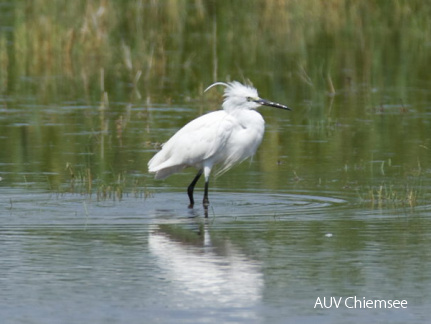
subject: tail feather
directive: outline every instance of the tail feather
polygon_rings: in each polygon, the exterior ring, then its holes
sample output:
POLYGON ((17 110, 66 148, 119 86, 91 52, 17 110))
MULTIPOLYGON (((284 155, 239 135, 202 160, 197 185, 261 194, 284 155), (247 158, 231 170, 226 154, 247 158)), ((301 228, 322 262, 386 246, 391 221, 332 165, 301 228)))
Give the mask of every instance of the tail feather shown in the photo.
POLYGON ((184 167, 183 165, 173 164, 171 160, 164 155, 162 150, 155 155, 148 163, 148 171, 151 173, 155 173, 155 179, 163 179, 169 176, 174 173, 181 171, 184 167))
POLYGON ((150 170, 149 172, 151 173, 155 173, 155 179, 164 179, 171 175, 180 171, 185 168, 183 167, 185 166, 171 166, 173 167, 168 167, 154 171, 150 170))

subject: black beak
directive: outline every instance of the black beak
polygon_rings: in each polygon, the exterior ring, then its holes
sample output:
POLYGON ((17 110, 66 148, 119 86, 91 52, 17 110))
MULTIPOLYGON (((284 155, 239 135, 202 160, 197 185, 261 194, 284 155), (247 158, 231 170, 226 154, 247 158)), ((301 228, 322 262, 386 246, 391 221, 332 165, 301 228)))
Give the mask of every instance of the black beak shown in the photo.
POLYGON ((292 109, 284 105, 270 101, 265 99, 260 98, 256 100, 255 101, 255 102, 261 105, 263 105, 277 108, 287 110, 292 110, 292 109))

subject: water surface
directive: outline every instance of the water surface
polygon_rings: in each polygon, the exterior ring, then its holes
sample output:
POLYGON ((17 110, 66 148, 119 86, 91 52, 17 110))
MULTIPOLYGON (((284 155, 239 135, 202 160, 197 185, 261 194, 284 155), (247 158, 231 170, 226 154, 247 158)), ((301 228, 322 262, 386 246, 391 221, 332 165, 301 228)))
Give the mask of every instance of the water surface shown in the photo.
POLYGON ((427 315, 431 279, 427 270, 431 262, 427 247, 431 239, 429 232, 429 207, 423 206, 417 211, 394 209, 370 211, 351 207, 352 201, 311 195, 215 192, 210 217, 204 220, 200 207, 191 212, 184 204, 185 193, 160 192, 149 199, 126 197, 119 201, 95 201, 79 194, 55 195, 38 191, 2 190, 2 261, 2 315, 10 322, 24 322, 36 317, 54 323, 64 319, 70 323, 89 321, 100 323, 108 321, 195 322, 274 322, 285 323, 322 321, 327 322, 346 322, 355 317, 400 323, 423 321, 427 315), (314 309, 316 298, 324 296, 354 296, 372 298, 407 299, 409 308, 402 310, 314 309))

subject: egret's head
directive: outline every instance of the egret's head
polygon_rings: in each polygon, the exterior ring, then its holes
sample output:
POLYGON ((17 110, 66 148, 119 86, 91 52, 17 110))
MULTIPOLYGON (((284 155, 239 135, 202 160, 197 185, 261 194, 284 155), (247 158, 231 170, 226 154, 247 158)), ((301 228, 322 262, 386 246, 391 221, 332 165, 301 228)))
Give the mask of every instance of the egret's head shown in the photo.
POLYGON ((239 109, 255 109, 262 105, 270 106, 283 109, 290 110, 287 106, 283 105, 260 98, 256 89, 252 86, 244 85, 237 81, 227 83, 217 82, 209 86, 205 91, 209 90, 211 88, 216 85, 222 85, 226 87, 224 92, 224 96, 223 109, 229 111, 239 109))

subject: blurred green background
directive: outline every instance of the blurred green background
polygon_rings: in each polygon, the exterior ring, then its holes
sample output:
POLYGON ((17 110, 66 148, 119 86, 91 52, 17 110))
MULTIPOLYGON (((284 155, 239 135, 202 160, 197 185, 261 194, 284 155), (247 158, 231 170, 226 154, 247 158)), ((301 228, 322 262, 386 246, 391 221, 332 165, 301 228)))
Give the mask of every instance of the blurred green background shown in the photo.
MULTIPOLYGON (((146 172, 146 163, 162 142, 188 121, 210 110, 220 109, 221 90, 213 90, 203 95, 203 89, 214 81, 251 81, 262 97, 286 104, 295 110, 290 113, 261 109, 268 126, 263 144, 250 167, 246 162, 242 173, 217 180, 220 187, 260 187, 277 190, 304 189, 353 190, 369 197, 380 189, 399 185, 403 201, 413 185, 423 187, 422 176, 430 173, 431 144, 430 109, 431 17, 431 5, 422 1, 296 0, 211 1, 195 0, 107 1, 58 1, 35 0, 0 3, 0 174, 5 185, 35 184, 57 191, 79 178, 87 191, 113 183, 142 188, 155 185, 146 172), (243 185, 254 174, 259 180, 243 185)), ((179 181, 167 180, 172 186, 179 181)))

